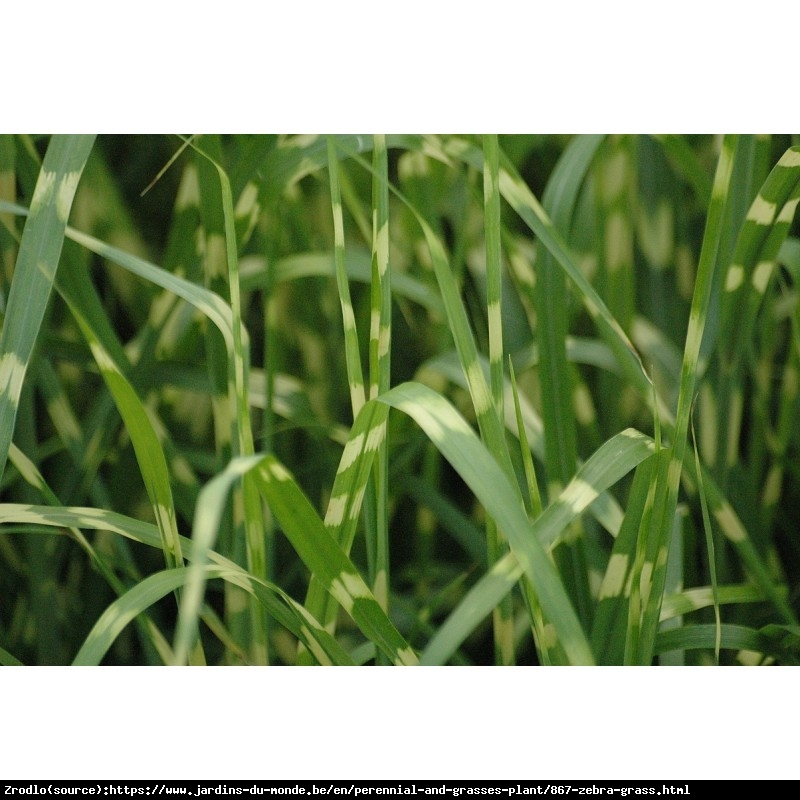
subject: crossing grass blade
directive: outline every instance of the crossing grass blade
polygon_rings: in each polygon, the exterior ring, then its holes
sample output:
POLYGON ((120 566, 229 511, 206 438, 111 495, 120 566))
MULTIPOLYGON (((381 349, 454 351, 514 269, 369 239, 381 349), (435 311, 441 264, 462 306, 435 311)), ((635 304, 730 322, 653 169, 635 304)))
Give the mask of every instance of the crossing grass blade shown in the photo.
MULTIPOLYGON (((363 501, 369 489, 369 478, 373 465, 374 454, 379 450, 386 434, 386 409, 371 402, 359 412, 351 429, 338 466, 324 520, 325 528, 342 549, 345 554, 349 554, 355 539, 357 524, 363 501)), ((305 606, 330 629, 335 630, 336 598, 332 596, 321 578, 311 580, 305 606)))
MULTIPOLYGON (((204 564, 203 580, 220 577, 257 596, 266 609, 275 619, 298 637, 321 662, 345 665, 352 663, 341 647, 303 607, 277 586, 261 580, 214 551, 204 550, 197 557, 200 562, 206 557, 212 564, 204 564)), ((70 508, 6 503, 0 505, 0 522, 59 528, 84 528, 107 531, 151 547, 160 548, 160 535, 156 526, 116 513, 93 508, 70 508)), ((181 567, 149 576, 153 579, 144 589, 138 590, 141 582, 109 608, 85 642, 80 663, 98 663, 113 639, 131 618, 132 608, 144 609, 160 598, 179 588, 197 573, 190 568, 181 567)), ((182 550, 191 562, 195 559, 195 546, 192 540, 181 537, 182 550)))
MULTIPOLYGON (((320 542, 344 541, 343 533, 334 530, 347 523, 352 527, 364 495, 369 468, 383 435, 389 406, 399 409, 414 419, 453 466, 500 526, 537 592, 537 596, 566 652, 577 663, 591 663, 592 657, 582 631, 564 591, 563 586, 541 544, 529 535, 529 525, 518 495, 462 417, 441 396, 423 385, 409 383, 398 386, 365 405, 355 423, 352 436, 345 449, 337 477, 347 488, 340 491, 335 484, 325 521, 335 534, 318 534, 320 542)), ((269 467, 259 467, 262 490, 285 485, 294 498, 292 506, 287 506, 286 498, 270 497, 274 511, 285 527, 295 514, 304 516, 306 528, 318 527, 310 510, 283 469, 273 464, 273 480, 269 481, 269 467)), ((313 570, 324 585, 338 587, 333 597, 341 603, 342 586, 356 580, 351 570, 343 567, 345 578, 339 579, 331 544, 324 544, 330 552, 328 565, 313 570)), ((301 544, 295 541, 295 545, 310 568, 319 555, 300 550, 301 544)), ((588 495, 582 492, 580 483, 573 491, 577 505, 588 495)), ((353 601, 349 599, 345 609, 355 617, 353 601)), ((291 523, 298 533, 303 525, 299 520, 291 523)), ((564 503, 572 504, 568 496, 564 503)))
MULTIPOLYGON (((20 474, 44 499, 54 507, 60 505, 57 497, 36 466, 12 443, 9 454, 9 458, 20 474)), ((126 590, 124 585, 104 559, 102 555, 90 542, 81 530, 75 526, 69 526, 68 530, 73 538, 90 557, 94 566, 103 576, 118 596, 122 596, 126 590)), ((137 617, 136 621, 143 635, 149 639, 165 663, 171 663, 173 659, 172 651, 158 627, 147 616, 137 617)))
MULTIPOLYGON (((518 436, 519 431, 516 405, 518 401, 527 448, 531 453, 544 461, 543 430, 543 423, 536 410, 524 396, 514 390, 510 382, 505 388, 505 408, 504 423, 507 430, 518 436)), ((616 537, 622 518, 620 507, 610 495, 604 493, 591 505, 590 512, 604 528, 616 537)), ((466 379, 454 354, 450 353, 435 358, 425 363, 420 372, 421 377, 430 372, 434 372, 445 377, 455 385, 467 388, 466 379)), ((486 361, 479 357, 479 363, 486 377, 489 372, 486 361)), ((525 458, 524 452, 520 457, 525 458)))
MULTIPOLYGON (((301 607, 275 587, 251 575, 218 565, 206 565, 198 570, 193 567, 173 569, 150 575, 109 606, 96 623, 74 660, 73 665, 97 665, 124 627, 153 604, 171 592, 180 588, 190 580, 190 574, 199 574, 204 582, 218 577, 231 582, 255 597, 264 606, 265 612, 270 612, 307 647, 321 665, 352 666, 352 661, 333 638, 301 607), (281 599, 289 609, 280 604, 281 599)), ((174 663, 181 664, 183 659, 177 652, 174 663)))
MULTIPOLYGON (((530 526, 516 487, 512 487, 500 466, 491 457, 487 457, 485 448, 462 418, 444 398, 421 384, 401 384, 380 398, 382 402, 389 404, 412 417, 431 439, 439 451, 450 462, 496 522, 508 541, 511 550, 529 580, 558 640, 573 663, 592 663, 593 658, 584 634, 558 575, 544 549, 546 545, 530 532, 530 526)), ((570 507, 579 507, 583 490, 577 487, 575 497, 568 496, 564 502, 570 507)))
MULTIPOLYGON (((537 547, 549 550, 556 544, 565 530, 598 496, 653 453, 653 440, 635 431, 627 430, 607 442, 583 466, 564 490, 529 527, 528 541, 535 542, 537 547)), ((437 664, 445 662, 469 633, 510 589, 523 573, 522 561, 517 554, 521 552, 520 543, 509 537, 512 553, 502 559, 472 589, 447 621, 441 627, 421 656, 421 664, 437 664)), ((556 624, 548 605, 543 598, 540 603, 550 625, 556 624)), ((537 591, 543 584, 532 579, 532 585, 537 591)), ((578 663, 570 653, 564 644, 573 664, 578 663)))

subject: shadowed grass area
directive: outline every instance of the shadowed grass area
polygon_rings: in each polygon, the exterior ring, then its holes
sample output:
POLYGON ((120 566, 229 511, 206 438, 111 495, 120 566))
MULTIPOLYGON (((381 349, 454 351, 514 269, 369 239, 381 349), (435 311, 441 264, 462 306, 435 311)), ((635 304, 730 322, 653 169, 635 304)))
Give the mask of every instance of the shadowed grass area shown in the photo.
POLYGON ((0 664, 796 664, 800 660, 797 433, 800 257, 800 143, 791 136, 435 136, 411 135, 114 137, 0 136, 0 469, 0 664))

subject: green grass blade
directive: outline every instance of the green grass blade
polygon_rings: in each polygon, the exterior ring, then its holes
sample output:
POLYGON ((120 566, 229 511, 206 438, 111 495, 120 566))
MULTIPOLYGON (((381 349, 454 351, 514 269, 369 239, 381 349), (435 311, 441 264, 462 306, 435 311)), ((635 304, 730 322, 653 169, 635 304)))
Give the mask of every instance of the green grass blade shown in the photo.
POLYGON ((0 646, 0 665, 5 666, 24 666, 24 664, 6 650, 0 646))
MULTIPOLYGON (((739 584, 737 585, 719 585, 715 591, 713 587, 707 586, 695 587, 691 589, 686 589, 676 594, 667 594, 662 602, 661 621, 667 620, 686 615, 698 610, 711 607, 716 603, 723 605, 730 605, 763 602, 767 597, 760 588, 751 584, 739 584)), ((785 595, 786 587, 780 587, 785 595)))
POLYGON ((698 481, 698 491, 700 498, 704 532, 705 536, 708 558, 708 564, 712 588, 714 613, 717 630, 717 636, 715 642, 715 663, 719 666, 719 657, 721 630, 721 623, 717 582, 717 572, 715 554, 714 538, 702 478, 702 471, 695 433, 693 415, 690 420, 694 456, 698 481))
MULTIPOLYGON (((483 135, 484 162, 484 213, 486 228, 487 319, 489 343, 490 386, 494 413, 502 428, 504 411, 504 385, 503 362, 501 217, 499 185, 499 147, 496 135, 483 135)), ((513 607, 511 596, 506 596, 493 612, 496 660, 499 665, 509 665, 514 663, 513 607)), ((486 530, 488 562, 492 566, 508 549, 501 538, 494 520, 490 518, 487 522, 486 530)))
POLYGON ((681 473, 683 466, 691 406, 698 375, 698 365, 707 312, 710 302, 718 249, 722 233, 722 221, 732 172, 736 141, 736 136, 726 136, 722 143, 703 240, 685 345, 674 437, 669 461, 658 477, 658 487, 653 515, 653 527, 647 546, 648 571, 652 570, 652 587, 646 590, 647 604, 644 610, 640 641, 634 645, 637 663, 649 664, 652 657, 652 647, 657 627, 668 553, 669 535, 676 508, 681 473))
POLYGON ((542 502, 535 470, 531 456, 531 451, 526 432, 514 368, 511 358, 509 356, 509 371, 517 425, 517 433, 520 443, 520 447, 526 479, 527 491, 526 503, 529 514, 533 520, 538 518, 542 512, 542 502))
POLYGON ((524 571, 512 551, 496 561, 492 567, 466 595, 444 623, 440 625, 420 656, 420 666, 440 666, 447 663, 470 634, 492 611, 510 591, 514 584, 523 576, 524 571))
POLYGON ((659 633, 655 643, 655 652, 660 653, 675 649, 713 649, 718 638, 722 649, 738 650, 775 657, 784 663, 794 666, 800 665, 799 646, 800 639, 796 627, 788 631, 780 626, 770 626, 759 631, 742 625, 723 624, 719 634, 716 625, 701 625, 687 626, 659 633))
POLYGON ((251 455, 254 451, 248 398, 249 338, 243 324, 235 216, 231 186, 226 172, 218 162, 195 144, 191 144, 195 149, 214 166, 219 180, 222 200, 221 207, 223 222, 225 259, 227 266, 227 279, 232 321, 233 344, 230 368, 233 380, 232 396, 235 400, 236 406, 235 422, 236 428, 236 455, 251 455))
MULTIPOLYGON (((636 178, 634 136, 611 136, 605 141, 595 170, 597 231, 598 281, 600 292, 610 311, 628 334, 632 334, 636 296, 634 249, 635 212, 637 207, 634 187, 636 178)), ((603 403, 604 431, 613 432, 623 426, 626 415, 623 407, 630 406, 630 394, 625 385, 615 374, 601 373, 598 393, 603 403)))
POLYGON ((712 185, 695 152, 687 142, 685 136, 673 135, 660 135, 655 137, 662 146, 670 161, 691 185, 701 206, 707 208, 711 198, 712 185))
POLYGON ((158 435, 145 407, 117 364, 96 336, 94 331, 76 308, 71 308, 85 336, 102 375, 120 413, 135 451, 141 474, 162 538, 162 544, 167 568, 175 568, 183 563, 167 461, 158 435))
MULTIPOLYGON (((345 262, 344 226, 338 164, 335 148, 335 140, 328 136, 328 167, 330 179, 332 209, 334 224, 334 261, 337 285, 342 312, 346 353, 346 362, 353 418, 355 418, 366 400, 356 322, 351 299, 345 262)), ((279 279, 277 275, 273 278, 277 283, 279 279)))
MULTIPOLYGON (((379 450, 386 434, 388 409, 371 401, 357 416, 347 441, 338 466, 324 520, 325 527, 346 554, 350 552, 356 533, 357 523, 363 500, 369 488, 368 481, 375 453, 379 450)), ((317 579, 312 579, 305 606, 332 630, 335 629, 336 604, 323 583, 317 579)))
POLYGON ((195 643, 205 584, 205 570, 210 552, 214 546, 231 486, 239 481, 260 460, 256 455, 233 460, 223 472, 215 476, 203 489, 198 497, 192 535, 194 557, 187 576, 186 589, 182 597, 174 643, 175 662, 178 666, 184 664, 195 643))
MULTIPOLYGON (((74 666, 94 666, 98 665, 121 631, 133 620, 148 609, 153 604, 171 592, 177 590, 184 582, 187 572, 186 568, 179 568, 153 574, 144 579, 109 606, 96 622, 73 661, 74 666)), ((213 568, 218 572, 219 567, 213 568)))
POLYGON ((629 494, 624 520, 614 543, 598 593, 590 640, 598 662, 602 665, 623 665, 629 629, 628 621, 631 579, 637 552, 637 537, 646 513, 647 502, 655 471, 656 459, 648 459, 637 467, 629 494))
MULTIPOLYGON (((334 253, 322 252, 298 253, 281 258, 271 264, 268 271, 266 259, 258 255, 249 255, 242 257, 240 267, 242 292, 266 288, 301 278, 313 276, 335 276, 339 287, 336 247, 334 243, 334 253)), ((413 301, 438 316, 444 315, 444 307, 439 295, 423 282, 411 275, 393 271, 391 278, 392 291, 395 296, 413 301)), ((364 283, 371 282, 371 255, 367 249, 357 244, 347 246, 344 268, 347 279, 364 283)), ((340 299, 344 296, 340 290, 340 299)))
POLYGON ((98 665, 115 639, 128 623, 170 592, 180 589, 190 578, 190 572, 199 573, 203 581, 220 578, 230 581, 251 594, 273 613, 300 639, 322 664, 347 665, 353 663, 337 643, 302 609, 281 592, 275 592, 275 588, 251 575, 219 565, 206 565, 201 569, 181 568, 164 571, 148 576, 107 608, 95 624, 74 660, 73 665, 98 665), (281 608, 274 594, 278 594, 290 606, 288 611, 281 608))
POLYGON ((11 441, 23 382, 44 317, 55 278, 64 239, 64 233, 75 193, 84 167, 91 151, 95 136, 55 136, 50 142, 34 192, 29 216, 23 231, 0 339, 0 476, 4 471, 11 441))
POLYGON ((760 651, 764 643, 758 631, 742 626, 725 624, 720 627, 716 625, 702 625, 686 626, 661 632, 656 638, 654 650, 655 655, 673 650, 704 649, 714 649, 719 638, 721 648, 728 649, 760 651))
MULTIPOLYGON (((574 473, 577 457, 576 434, 572 380, 567 361, 566 343, 568 327, 567 304, 565 300, 567 289, 565 274, 550 251, 546 249, 537 254, 536 271, 536 283, 533 290, 537 317, 536 337, 538 346, 542 391, 542 414, 545 432, 545 444, 548 488, 553 494, 557 494, 574 473)), ((578 197, 586 172, 603 137, 588 136, 575 138, 566 149, 552 175, 543 199, 543 205, 552 220, 552 225, 565 239, 569 234, 578 197)))
POLYGON ((393 664, 417 664, 417 656, 390 621, 361 576, 329 532, 291 476, 276 458, 268 455, 263 458, 253 470, 259 490, 267 501, 282 529, 305 564, 372 641, 379 647, 393 664))
MULTIPOLYGON (((370 353, 370 400, 388 390, 391 383, 392 295, 389 262, 389 200, 388 157, 385 136, 377 134, 374 138, 373 161, 373 250, 371 296, 370 353)), ((370 565, 370 576, 373 593, 383 609, 389 611, 389 525, 388 448, 386 437, 382 436, 376 454, 374 464, 374 479, 369 494, 368 508, 374 508, 374 523, 367 526, 367 543, 370 565)))
MULTIPOLYGON (((94 237, 68 227, 67 237, 94 253, 115 263, 137 276, 173 293, 192 305, 212 322, 223 336, 229 356, 233 360, 234 349, 234 325, 231 309, 219 296, 199 285, 164 270, 154 264, 111 245, 105 243, 94 237)), ((15 210, 21 210, 15 206, 15 210)))
POLYGON ((483 136, 485 165, 484 174, 484 201, 486 225, 487 314, 488 320, 490 373, 492 398, 498 418, 502 422, 504 405, 502 303, 501 215, 499 185, 499 147, 496 134, 483 136))

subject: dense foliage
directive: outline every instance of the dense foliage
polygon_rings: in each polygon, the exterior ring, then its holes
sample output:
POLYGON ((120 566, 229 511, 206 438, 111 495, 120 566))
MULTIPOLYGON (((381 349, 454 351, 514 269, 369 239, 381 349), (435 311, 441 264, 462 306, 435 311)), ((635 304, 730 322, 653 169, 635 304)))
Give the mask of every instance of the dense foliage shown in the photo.
POLYGON ((99 136, 0 136, 0 312, 0 663, 49 664, 414 664, 615 664, 798 663, 800 656, 798 409, 800 234, 794 214, 800 197, 800 147, 791 136, 99 136))

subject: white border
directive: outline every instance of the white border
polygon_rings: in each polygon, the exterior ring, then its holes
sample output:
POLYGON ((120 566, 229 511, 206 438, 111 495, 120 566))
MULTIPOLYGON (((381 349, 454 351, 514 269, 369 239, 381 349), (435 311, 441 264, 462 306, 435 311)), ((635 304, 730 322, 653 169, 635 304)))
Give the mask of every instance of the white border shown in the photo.
POLYGON ((2 671, 3 721, 0 731, 3 779, 365 780, 738 780, 793 778, 797 740, 784 722, 798 717, 797 670, 790 668, 372 668, 101 668, 10 668, 2 671))
POLYGON ((4 11, 3 100, 0 131, 141 133, 174 131, 239 132, 526 132, 549 133, 624 132, 784 132, 797 121, 793 114, 797 5, 787 0, 763 0, 755 7, 684 0, 661 2, 562 0, 557 3, 505 0, 480 5, 443 0, 407 0, 401 4, 376 4, 370 0, 307 0, 282 4, 240 0, 204 6, 177 0, 114 5, 84 0, 66 4, 47 0, 34 4, 16 3, 4 11))

